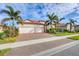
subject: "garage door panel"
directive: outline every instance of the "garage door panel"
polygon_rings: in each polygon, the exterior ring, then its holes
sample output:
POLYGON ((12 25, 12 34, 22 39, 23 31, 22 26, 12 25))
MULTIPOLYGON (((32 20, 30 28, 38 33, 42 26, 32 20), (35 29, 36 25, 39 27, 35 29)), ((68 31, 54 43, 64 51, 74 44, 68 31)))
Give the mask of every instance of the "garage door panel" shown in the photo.
POLYGON ((20 33, 34 33, 34 28, 20 28, 19 31, 20 29, 20 33))

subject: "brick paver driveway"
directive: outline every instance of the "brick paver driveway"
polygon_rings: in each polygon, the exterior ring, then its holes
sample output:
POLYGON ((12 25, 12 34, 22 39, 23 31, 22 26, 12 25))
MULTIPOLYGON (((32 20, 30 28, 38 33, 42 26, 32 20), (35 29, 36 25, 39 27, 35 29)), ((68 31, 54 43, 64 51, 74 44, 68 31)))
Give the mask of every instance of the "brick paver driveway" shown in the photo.
POLYGON ((52 37, 53 35, 46 33, 31 33, 27 34, 21 34, 17 37, 17 41, 23 41, 35 39, 46 38, 52 37))

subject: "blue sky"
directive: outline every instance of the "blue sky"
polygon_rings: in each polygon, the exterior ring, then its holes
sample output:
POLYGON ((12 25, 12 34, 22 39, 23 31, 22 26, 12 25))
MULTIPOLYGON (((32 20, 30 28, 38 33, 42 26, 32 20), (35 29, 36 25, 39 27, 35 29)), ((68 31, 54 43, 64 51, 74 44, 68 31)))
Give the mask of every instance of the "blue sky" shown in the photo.
MULTIPOLYGON (((79 23, 79 4, 75 3, 69 3, 71 4, 67 3, 38 3, 40 4, 34 3, 24 3, 20 4, 22 3, 19 3, 15 4, 17 3, 7 4, 9 3, 5 4, 4 3, 0 4, 0 11, 5 8, 6 5, 10 5, 16 10, 20 10, 21 11, 21 15, 23 19, 27 19, 40 20, 48 20, 47 14, 50 14, 54 12, 56 14, 61 18, 63 17, 66 19, 61 22, 63 22, 67 23, 69 18, 71 18, 78 21, 79 23)), ((6 17, 8 16, 5 14, 0 14, 0 20, 1 20, 6 17)))

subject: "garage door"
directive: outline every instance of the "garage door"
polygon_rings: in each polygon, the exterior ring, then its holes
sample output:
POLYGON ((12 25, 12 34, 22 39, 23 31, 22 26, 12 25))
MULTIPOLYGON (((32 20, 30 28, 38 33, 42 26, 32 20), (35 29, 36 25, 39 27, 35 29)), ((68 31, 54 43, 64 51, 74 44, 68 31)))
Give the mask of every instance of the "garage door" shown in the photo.
POLYGON ((31 25, 33 26, 27 25, 29 26, 23 26, 19 28, 19 33, 40 33, 44 31, 43 26, 31 25))

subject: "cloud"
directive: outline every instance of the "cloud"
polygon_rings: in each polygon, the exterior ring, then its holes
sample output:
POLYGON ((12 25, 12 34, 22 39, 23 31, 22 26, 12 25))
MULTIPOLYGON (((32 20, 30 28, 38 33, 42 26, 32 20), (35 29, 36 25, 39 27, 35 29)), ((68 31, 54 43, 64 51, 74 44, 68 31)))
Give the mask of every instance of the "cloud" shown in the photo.
MULTIPOLYGON (((49 13, 53 13, 53 12, 57 14, 59 17, 63 17, 75 11, 76 9, 75 8, 79 9, 78 8, 78 4, 73 3, 75 4, 71 3, 72 4, 67 3, 69 4, 65 3, 64 4, 62 3, 57 4, 59 3, 47 3, 41 4, 43 3, 38 4, 34 3, 28 3, 24 4, 26 3, 19 4, 15 3, 13 4, 8 4, 9 5, 10 5, 16 9, 14 10, 20 10, 21 12, 21 16, 25 19, 29 18, 30 19, 39 19, 37 20, 44 19, 42 20, 46 19, 44 20, 48 19, 47 14, 49 13)), ((2 6, 8 5, 6 4, 1 4, 0 6, 2 6)), ((4 7, 2 7, 0 8, 1 11, 1 9, 2 8, 4 7)))

